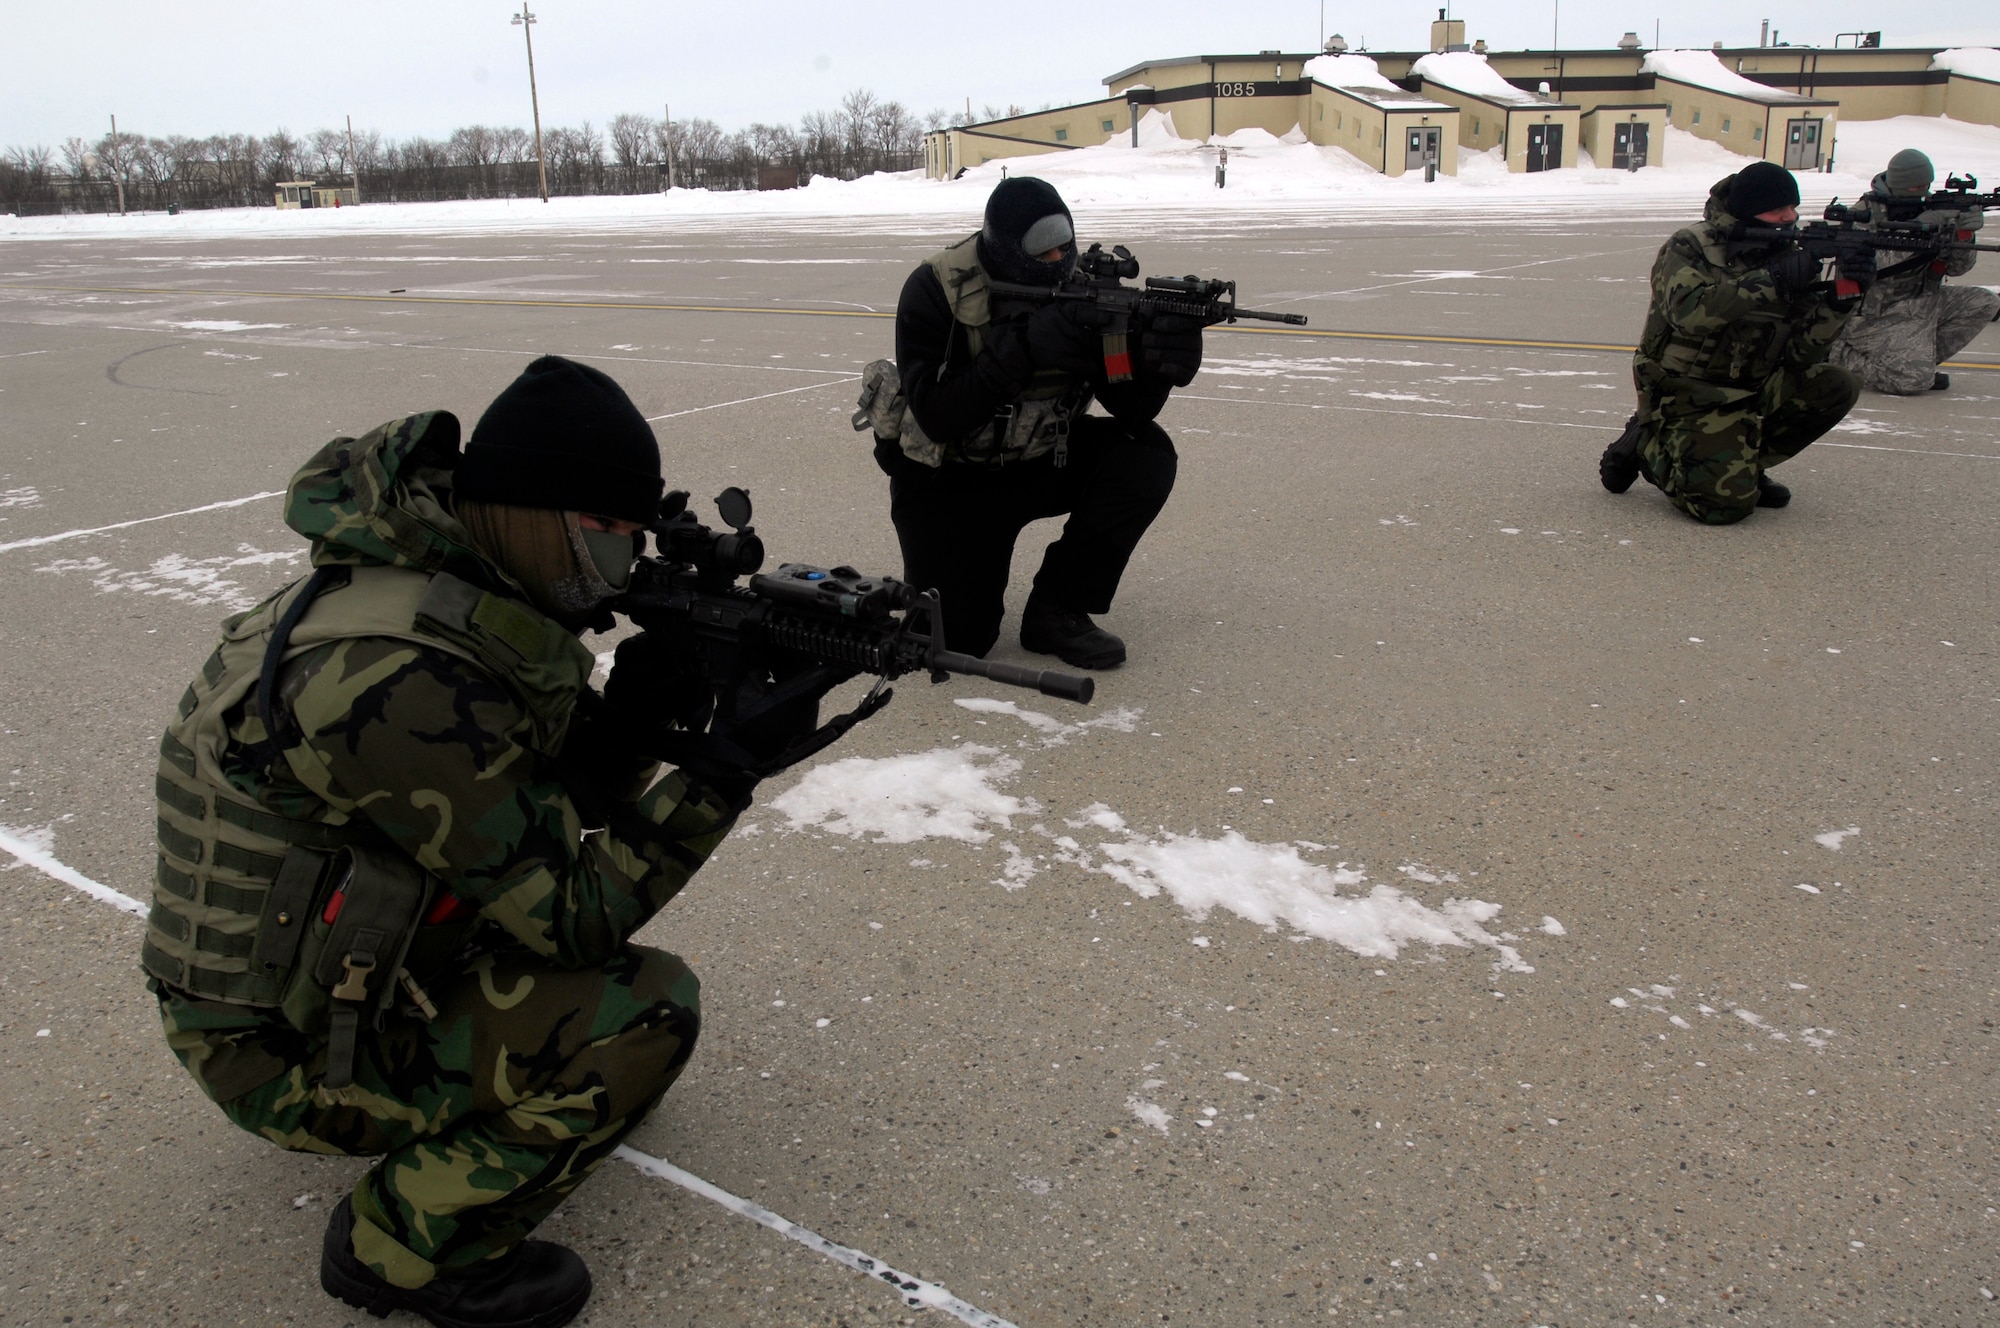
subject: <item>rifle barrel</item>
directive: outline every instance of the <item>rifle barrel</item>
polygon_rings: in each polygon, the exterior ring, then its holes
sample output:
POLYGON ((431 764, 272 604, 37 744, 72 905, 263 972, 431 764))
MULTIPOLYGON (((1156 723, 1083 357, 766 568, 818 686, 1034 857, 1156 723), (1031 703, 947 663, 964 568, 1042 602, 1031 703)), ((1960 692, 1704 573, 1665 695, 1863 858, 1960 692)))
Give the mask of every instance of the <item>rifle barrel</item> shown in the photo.
POLYGON ((1231 315, 1235 319, 1249 319, 1303 326, 1308 324, 1308 316, 1292 313, 1273 312, 1236 308, 1231 315))
POLYGON ((1041 694, 1088 704, 1094 695, 1094 678, 987 660, 956 652, 940 649, 930 655, 928 666, 950 672, 982 677, 1006 684, 1033 688, 1041 694))

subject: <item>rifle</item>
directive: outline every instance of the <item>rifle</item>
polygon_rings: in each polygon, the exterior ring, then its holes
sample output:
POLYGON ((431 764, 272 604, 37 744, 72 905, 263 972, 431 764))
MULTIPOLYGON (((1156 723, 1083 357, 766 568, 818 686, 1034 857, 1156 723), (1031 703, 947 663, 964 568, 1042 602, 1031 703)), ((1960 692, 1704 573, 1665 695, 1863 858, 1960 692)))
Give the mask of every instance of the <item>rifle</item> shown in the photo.
POLYGON ((749 494, 732 486, 715 499, 727 533, 704 527, 687 508, 688 492, 672 491, 662 501, 659 517, 648 528, 659 554, 637 559, 627 588, 607 605, 645 630, 659 630, 689 642, 693 665, 717 697, 715 712, 705 731, 657 734, 648 754, 696 773, 772 773, 820 751, 886 705, 894 694, 886 684, 902 675, 926 670, 935 684, 955 673, 980 677, 1087 704, 1095 693, 1093 678, 991 661, 944 649, 942 611, 938 595, 889 577, 869 577, 848 566, 829 568, 790 563, 763 574, 764 546, 754 529, 749 494), (731 740, 732 733, 791 702, 817 697, 864 672, 879 679, 854 710, 830 720, 769 762, 759 762, 731 740))
POLYGON ((1163 315, 1193 319, 1205 327, 1246 319, 1303 326, 1308 322, 1306 315, 1245 309, 1236 304, 1236 282, 1196 277, 1147 277, 1142 288, 1123 285, 1121 279, 1139 276, 1139 262, 1123 244, 1107 253, 1095 242, 1079 258, 1076 270, 1060 286, 1044 287, 989 280, 989 290, 997 296, 1028 300, 1086 302, 1098 310, 1103 329, 1105 365, 1109 382, 1123 382, 1132 378, 1128 336, 1136 328, 1142 331, 1148 320, 1163 315))
POLYGON ((1922 201, 1924 210, 1940 209, 1960 210, 2000 208, 2000 190, 1978 193, 1978 177, 1968 173, 1964 178, 1951 173, 1942 188, 1933 192, 1922 201))
MULTIPOLYGON (((1950 249, 2000 253, 2000 244, 1980 244, 1958 237, 1959 233, 1934 222, 1888 220, 1877 216, 1868 204, 1844 205, 1836 199, 1827 205, 1822 220, 1781 226, 1750 226, 1743 229, 1739 238, 1748 241, 1791 241, 1816 260, 1840 262, 1864 251, 1938 254, 1950 249)), ((1832 283, 1837 298, 1850 298, 1861 294, 1858 284, 1839 277, 1832 283)))

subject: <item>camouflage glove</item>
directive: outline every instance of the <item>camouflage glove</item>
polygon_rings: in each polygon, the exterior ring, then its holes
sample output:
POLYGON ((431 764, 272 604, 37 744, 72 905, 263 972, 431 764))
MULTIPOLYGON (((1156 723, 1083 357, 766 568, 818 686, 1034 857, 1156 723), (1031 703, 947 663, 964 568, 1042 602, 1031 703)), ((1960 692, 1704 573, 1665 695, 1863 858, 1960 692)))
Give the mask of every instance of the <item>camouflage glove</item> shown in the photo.
POLYGON ((1140 365, 1145 373, 1177 387, 1184 387, 1191 383, 1201 367, 1203 352, 1203 325, 1198 319, 1171 315, 1160 315, 1150 321, 1136 337, 1140 365))
POLYGON ((1763 268, 1771 277, 1781 295, 1788 298, 1795 297, 1819 277, 1820 263, 1804 250, 1793 248, 1773 256, 1764 263, 1763 268))

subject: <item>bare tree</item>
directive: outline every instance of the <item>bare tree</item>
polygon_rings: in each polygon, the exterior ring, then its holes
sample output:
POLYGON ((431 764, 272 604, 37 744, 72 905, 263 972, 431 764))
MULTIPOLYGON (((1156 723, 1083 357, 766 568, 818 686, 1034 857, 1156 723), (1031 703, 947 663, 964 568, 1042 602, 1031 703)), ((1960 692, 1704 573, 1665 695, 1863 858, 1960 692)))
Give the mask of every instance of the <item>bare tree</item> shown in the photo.
POLYGON ((632 193, 644 191, 651 183, 646 177, 646 163, 657 156, 658 123, 646 116, 626 113, 615 117, 608 126, 608 137, 617 172, 620 192, 632 193))
POLYGON ((866 173, 868 166, 872 122, 878 106, 878 100, 870 89, 858 88, 847 93, 841 102, 840 115, 847 169, 844 174, 866 173))
POLYGON ((299 175, 301 150, 299 142, 281 127, 263 139, 262 163, 267 182, 296 179, 299 175))
POLYGON ((316 175, 345 175, 349 173, 347 136, 343 130, 329 128, 314 131, 306 141, 305 150, 308 169, 316 175))

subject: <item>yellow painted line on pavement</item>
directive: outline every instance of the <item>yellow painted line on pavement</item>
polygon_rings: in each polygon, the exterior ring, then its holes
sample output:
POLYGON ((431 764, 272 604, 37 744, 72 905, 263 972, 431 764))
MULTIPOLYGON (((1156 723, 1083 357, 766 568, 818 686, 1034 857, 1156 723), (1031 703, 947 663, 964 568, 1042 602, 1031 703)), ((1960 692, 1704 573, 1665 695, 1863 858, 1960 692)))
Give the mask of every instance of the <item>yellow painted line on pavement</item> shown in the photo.
MULTIPOLYGON (((630 311, 889 319, 894 311, 688 304, 613 300, 568 300, 426 295, 105 286, 56 286, 13 283, 0 285, 5 290, 64 293, 174 295, 227 298, 564 309, 626 310, 630 311)), ((1475 346, 1629 354, 1637 348, 1628 344, 1513 338, 1491 338, 1426 334, 1264 326, 1240 323, 1210 329, 1256 335, 1458 346, 1475 346)), ((1944 364, 1945 369, 2000 371, 2000 364, 1957 361, 1944 364)))

